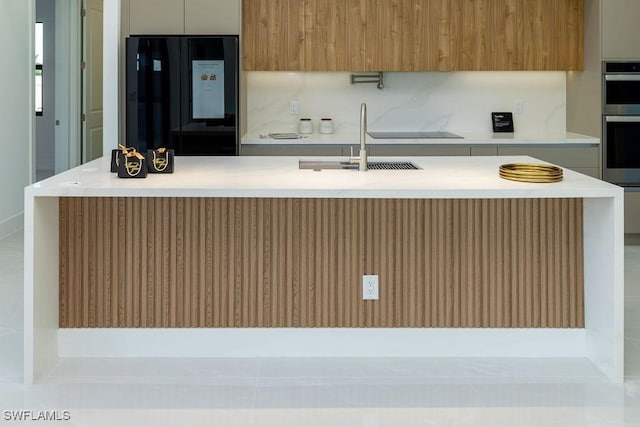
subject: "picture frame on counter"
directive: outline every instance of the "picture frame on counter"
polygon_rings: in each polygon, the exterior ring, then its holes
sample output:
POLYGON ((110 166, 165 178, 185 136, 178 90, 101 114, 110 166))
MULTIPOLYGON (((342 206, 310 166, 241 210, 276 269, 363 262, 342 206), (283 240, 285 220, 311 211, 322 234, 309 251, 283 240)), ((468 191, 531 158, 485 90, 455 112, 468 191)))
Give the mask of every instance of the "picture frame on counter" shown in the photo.
POLYGON ((491 112, 493 132, 495 133, 508 132, 513 133, 514 129, 513 116, 511 112, 491 112))

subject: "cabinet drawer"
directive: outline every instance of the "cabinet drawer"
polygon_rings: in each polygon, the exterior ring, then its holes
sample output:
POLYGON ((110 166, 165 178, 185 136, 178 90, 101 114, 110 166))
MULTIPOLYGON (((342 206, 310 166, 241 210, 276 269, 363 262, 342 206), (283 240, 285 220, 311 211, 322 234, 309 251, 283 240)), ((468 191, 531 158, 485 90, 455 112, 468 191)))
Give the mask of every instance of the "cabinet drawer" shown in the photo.
POLYGON ((370 145, 367 147, 368 151, 368 155, 373 156, 470 156, 470 146, 443 146, 421 145, 415 145, 370 145))
POLYGON ((600 179, 599 172, 599 168, 586 168, 574 167, 570 169, 576 172, 582 173, 582 174, 590 176, 594 178, 600 179))
POLYGON ((338 145, 292 145, 241 145, 241 155, 246 156, 335 156, 341 156, 343 151, 342 146, 338 145))
POLYGON ((498 155, 504 156, 511 155, 527 155, 544 161, 571 168, 599 168, 599 147, 498 147, 498 155))
POLYGON ((494 156, 498 155, 498 147, 494 145, 488 145, 486 146, 479 146, 471 147, 471 155, 474 156, 494 156))

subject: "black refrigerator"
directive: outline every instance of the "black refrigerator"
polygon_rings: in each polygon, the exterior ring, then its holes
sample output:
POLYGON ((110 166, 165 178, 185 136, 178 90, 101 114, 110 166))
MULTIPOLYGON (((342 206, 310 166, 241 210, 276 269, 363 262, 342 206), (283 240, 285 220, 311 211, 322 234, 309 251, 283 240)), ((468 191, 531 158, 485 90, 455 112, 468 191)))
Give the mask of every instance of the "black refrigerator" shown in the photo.
POLYGON ((148 149, 162 147, 173 148, 176 155, 208 155, 229 156, 238 155, 239 148, 238 87, 238 36, 133 36, 126 39, 126 144, 144 152, 148 149))

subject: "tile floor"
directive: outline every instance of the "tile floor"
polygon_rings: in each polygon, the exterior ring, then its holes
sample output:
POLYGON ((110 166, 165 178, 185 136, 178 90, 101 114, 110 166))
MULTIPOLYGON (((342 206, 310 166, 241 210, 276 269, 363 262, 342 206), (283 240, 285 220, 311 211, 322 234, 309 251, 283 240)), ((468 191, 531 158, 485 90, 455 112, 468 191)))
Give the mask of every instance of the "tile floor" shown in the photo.
POLYGON ((71 421, 28 422, 33 425, 122 426, 403 426, 546 427, 640 426, 640 246, 625 246, 626 299, 626 372, 628 377, 624 385, 611 384, 585 359, 318 359, 138 359, 125 361, 116 359, 65 359, 40 383, 32 387, 22 387, 22 279, 22 232, 0 240, 0 425, 21 425, 25 423, 7 420, 7 410, 70 410, 71 421))

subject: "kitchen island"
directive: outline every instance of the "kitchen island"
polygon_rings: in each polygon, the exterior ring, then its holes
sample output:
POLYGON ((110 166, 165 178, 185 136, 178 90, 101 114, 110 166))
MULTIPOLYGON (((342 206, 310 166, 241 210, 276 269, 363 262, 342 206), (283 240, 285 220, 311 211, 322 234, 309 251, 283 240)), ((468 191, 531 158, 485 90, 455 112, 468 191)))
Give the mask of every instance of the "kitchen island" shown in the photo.
POLYGON ((26 188, 25 195, 25 383, 30 383, 54 365, 58 357, 129 356, 202 357, 303 356, 455 356, 587 357, 615 382, 623 379, 623 189, 566 169, 562 183, 536 184, 507 181, 497 177, 500 163, 533 162, 531 157, 417 157, 409 159, 421 169, 405 171, 299 170, 297 157, 176 158, 175 173, 125 181, 108 172, 108 160, 102 158, 26 188), (362 300, 363 274, 380 275, 380 300, 362 300))

